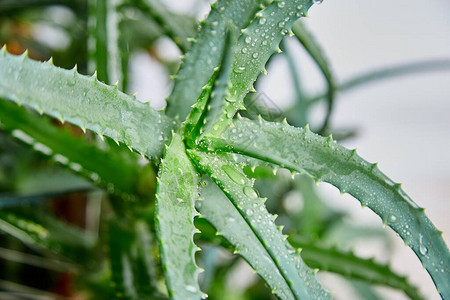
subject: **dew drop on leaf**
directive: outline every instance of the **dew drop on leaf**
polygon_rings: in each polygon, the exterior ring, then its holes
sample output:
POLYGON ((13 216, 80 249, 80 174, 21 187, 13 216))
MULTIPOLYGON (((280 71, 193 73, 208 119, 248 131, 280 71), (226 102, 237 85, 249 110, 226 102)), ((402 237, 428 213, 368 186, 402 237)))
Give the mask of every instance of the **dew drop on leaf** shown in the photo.
POLYGON ((233 71, 236 73, 242 73, 245 69, 245 67, 236 67, 238 68, 234 68, 233 71))
POLYGON ((186 290, 190 292, 194 293, 198 290, 193 286, 191 285, 187 285, 186 288, 186 290))
POLYGON ((246 179, 245 176, 240 173, 232 167, 227 165, 223 165, 225 166, 222 166, 223 171, 227 174, 230 179, 236 183, 240 184, 244 184, 246 179))
POLYGON ((390 214, 388 218, 390 222, 395 222, 397 219, 395 215, 390 214))
POLYGON ((427 254, 428 250, 428 248, 424 245, 422 239, 423 241, 423 237, 421 234, 419 237, 419 250, 420 254, 425 255, 427 254))
POLYGON ((247 186, 245 186, 243 190, 244 194, 250 198, 254 199, 258 197, 258 195, 256 191, 251 187, 247 186))

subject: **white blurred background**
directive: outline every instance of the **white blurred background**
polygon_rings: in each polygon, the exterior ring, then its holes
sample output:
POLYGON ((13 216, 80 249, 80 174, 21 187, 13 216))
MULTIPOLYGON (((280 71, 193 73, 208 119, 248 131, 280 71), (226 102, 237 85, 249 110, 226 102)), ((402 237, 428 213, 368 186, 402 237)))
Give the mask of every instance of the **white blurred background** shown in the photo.
MULTIPOLYGON (((421 206, 426 207, 426 213, 439 230, 444 231, 444 238, 448 245, 450 237, 450 71, 418 74, 382 81, 339 95, 331 123, 334 128, 352 127, 358 129, 358 136, 342 143, 349 148, 357 148, 360 155, 370 162, 378 162, 380 169, 395 181, 403 183, 404 190, 421 206)), ((325 50, 337 77, 342 80, 365 71, 397 64, 439 58, 450 58, 450 0, 378 0, 325 0, 322 4, 313 6, 305 23, 325 50)), ((130 88, 130 92, 138 91, 141 99, 151 99, 154 107, 164 107, 164 99, 170 91, 171 83, 165 79, 164 70, 144 54, 138 54, 133 59, 132 68, 139 74, 130 88)), ((429 299, 440 299, 430 278, 414 254, 390 229, 386 229, 394 236, 395 248, 391 261, 393 268, 400 273, 409 275, 412 282, 421 288, 422 293, 429 299)), ((274 60, 259 87, 259 92, 263 91, 281 107, 287 106, 294 94, 285 60, 280 56, 274 60)), ((322 183, 319 188, 332 205, 349 211, 357 223, 381 225, 380 219, 368 209, 361 209, 359 202, 347 195, 340 196, 336 189, 322 183)), ((291 37, 288 45, 298 61, 304 84, 311 92, 324 90, 324 82, 314 64, 291 37)), ((169 0, 166 4, 178 12, 189 12, 203 18, 207 15, 209 6, 207 1, 183 1, 169 0)), ((380 261, 386 261, 386 253, 377 250, 376 245, 371 244, 357 248, 357 253, 363 256, 375 256, 380 261)), ((337 292, 335 299, 356 299, 355 295, 341 289, 339 280, 332 279, 328 288, 337 292)), ((385 299, 406 299, 402 294, 383 291, 385 299)), ((161 41, 165 54, 175 56, 179 55, 175 48, 169 52, 165 47, 170 43, 161 41)), ((319 109, 314 115, 318 121, 323 115, 319 109)))

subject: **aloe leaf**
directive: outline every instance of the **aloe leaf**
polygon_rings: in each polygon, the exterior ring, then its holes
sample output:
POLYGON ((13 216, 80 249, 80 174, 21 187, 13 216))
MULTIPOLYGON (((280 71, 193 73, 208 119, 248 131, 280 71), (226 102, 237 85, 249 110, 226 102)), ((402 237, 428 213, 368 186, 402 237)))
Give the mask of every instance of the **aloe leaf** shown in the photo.
POLYGON ((88 30, 89 34, 88 39, 88 48, 90 60, 88 62, 88 71, 92 73, 96 70, 99 80, 109 84, 108 75, 108 34, 107 30, 108 7, 112 3, 110 2, 108 6, 108 1, 104 0, 93 0, 88 2, 89 7, 88 24, 88 30))
POLYGON ((90 59, 88 62, 89 71, 93 72, 97 70, 98 79, 108 84, 120 84, 120 90, 125 91, 127 80, 128 54, 126 42, 122 34, 121 26, 123 17, 120 8, 124 0, 91 0, 89 4, 88 29, 89 34, 88 39, 88 48, 90 59))
MULTIPOLYGON (((303 262, 300 258, 294 256, 295 252, 287 243, 280 229, 275 226, 274 219, 267 211, 264 204, 264 199, 259 198, 256 191, 252 187, 254 182, 245 176, 240 166, 225 155, 215 155, 193 150, 187 150, 196 162, 197 166, 207 173, 220 188, 230 200, 236 212, 235 215, 240 217, 241 221, 246 223, 249 229, 263 247, 271 261, 276 267, 273 272, 278 271, 281 275, 291 294, 291 297, 295 299, 329 299, 330 295, 322 289, 319 283, 317 282, 313 273, 303 262)), ((285 285, 279 286, 277 283, 277 288, 285 288, 285 285)), ((225 230, 224 228, 217 228, 219 232, 225 230)), ((223 220, 227 223, 234 222, 231 220, 223 220)), ((242 231, 238 231, 234 233, 240 235, 242 231)), ((236 247, 236 251, 240 251, 240 247, 236 247)), ((248 245, 241 245, 241 247, 248 247, 248 245)), ((247 251, 253 250, 250 247, 247 251)), ((203 202, 212 200, 208 199, 203 202)), ((283 294, 287 294, 284 290, 283 294)))
POLYGON ((224 46, 220 69, 218 76, 213 88, 210 98, 208 102, 204 120, 205 124, 201 131, 202 135, 206 134, 213 129, 213 127, 217 126, 221 112, 225 103, 230 96, 227 92, 228 91, 230 75, 232 71, 233 53, 234 55, 233 46, 235 40, 233 34, 234 26, 230 21, 228 24, 226 39, 225 37, 226 42, 224 46))
POLYGON ((330 67, 327 59, 324 52, 311 33, 307 29, 304 24, 297 22, 292 26, 292 31, 297 38, 311 57, 315 62, 319 68, 323 75, 327 83, 327 98, 328 104, 326 116, 323 124, 321 128, 321 132, 326 129, 332 112, 335 95, 335 79, 330 67))
POLYGON ((187 52, 190 47, 190 42, 187 40, 196 34, 196 23, 194 18, 190 18, 186 16, 178 15, 173 13, 166 8, 164 3, 158 0, 130 0, 129 2, 138 7, 143 12, 152 18, 161 28, 166 35, 171 38, 183 53, 187 52))
POLYGON ((179 134, 173 133, 173 137, 163 159, 158 179, 155 214, 157 231, 163 269, 169 293, 172 299, 197 299, 206 296, 200 291, 197 278, 200 271, 195 262, 195 253, 198 249, 193 240, 193 235, 198 232, 193 223, 194 217, 198 214, 195 209, 195 202, 197 198, 198 175, 185 153, 184 145, 179 134))
MULTIPOLYGON (((218 186, 207 177, 204 177, 200 195, 202 201, 198 202, 198 208, 201 216, 207 219, 216 229, 218 234, 223 236, 233 245, 236 254, 241 255, 253 268, 272 290, 273 293, 282 299, 295 299, 287 281, 283 277, 276 263, 274 258, 270 255, 264 242, 260 240, 252 227, 238 211, 230 200, 222 191, 218 186)), ((307 277, 314 281, 314 275, 304 266, 299 257, 294 258, 295 254, 291 253, 289 255, 293 260, 293 265, 297 268, 297 272, 305 272, 307 277)), ((318 298, 313 297, 310 299, 320 299, 326 295, 323 291, 319 291, 318 298)), ((267 212, 265 219, 271 219, 267 212)))
POLYGON ((349 282, 352 288, 361 299, 370 300, 382 300, 382 299, 378 292, 370 285, 364 282, 362 282, 357 280, 353 280, 349 282))
POLYGON ((132 194, 136 192, 136 179, 139 175, 139 168, 136 159, 131 159, 120 156, 117 152, 106 150, 101 150, 96 146, 88 144, 85 139, 76 137, 69 132, 56 127, 48 120, 30 113, 24 109, 8 101, 0 101, 0 121, 3 129, 10 133, 11 136, 30 146, 35 150, 63 165, 72 171, 78 173, 104 187, 107 187, 109 183, 118 192, 132 194))
POLYGON ((345 252, 333 247, 325 247, 312 243, 304 243, 295 241, 291 241, 291 245, 302 248, 301 256, 304 261, 309 267, 339 274, 345 277, 355 279, 362 280, 369 283, 383 285, 404 291, 411 299, 419 300, 424 299, 419 293, 417 288, 409 283, 406 277, 401 276, 396 273, 387 265, 380 264, 371 259, 365 259, 358 257, 351 252, 345 252))
POLYGON ((0 52, 0 97, 32 108, 41 113, 45 113, 57 119, 70 122, 84 130, 89 129, 102 136, 108 136, 116 141, 121 142, 150 158, 157 159, 161 157, 165 144, 169 139, 171 128, 176 124, 160 112, 154 110, 147 104, 138 102, 135 98, 118 91, 117 87, 106 85, 98 81, 95 76, 89 77, 78 74, 76 70, 65 70, 54 66, 51 62, 42 63, 28 59, 25 54, 21 56, 14 56, 6 53, 5 46, 0 52))
POLYGON ((127 7, 122 8, 129 10, 135 15, 135 18, 124 18, 122 22, 121 33, 125 40, 125 42, 129 49, 127 50, 130 52, 144 48, 148 48, 155 43, 157 39, 163 36, 163 32, 156 22, 151 19, 147 18, 145 14, 139 10, 135 9, 131 9, 127 7))
MULTIPOLYGON (((440 71, 450 71, 450 59, 438 59, 436 60, 413 62, 391 67, 383 68, 377 70, 365 72, 346 80, 340 84, 336 85, 335 89, 339 92, 343 92, 357 88, 366 84, 399 76, 410 75, 417 73, 440 71)), ((322 93, 310 98, 309 101, 310 105, 313 104, 326 97, 326 93, 322 93)))
POLYGON ((232 46, 234 42, 233 33, 234 25, 229 21, 221 62, 220 64, 215 70, 212 77, 204 87, 202 92, 199 98, 193 106, 191 111, 185 122, 185 126, 184 135, 187 140, 187 145, 192 146, 196 144, 198 138, 210 131, 217 122, 222 110, 223 105, 226 100, 229 78, 231 71, 233 55, 233 48, 232 46))
POLYGON ((82 232, 78 229, 63 222, 50 215, 36 209, 12 208, 0 210, 0 230, 20 240, 30 246, 49 251, 55 254, 58 254, 72 261, 85 263, 92 259, 92 251, 95 245, 95 239, 87 233, 82 232))
POLYGON ((439 292, 445 298, 450 296, 450 283, 447 278, 450 271, 450 254, 441 234, 424 214, 424 209, 420 207, 401 189, 401 185, 394 182, 385 175, 377 168, 377 164, 371 164, 364 160, 356 154, 356 150, 349 150, 334 142, 331 137, 327 139, 311 132, 308 128, 302 129, 292 127, 286 124, 266 122, 260 119, 259 124, 251 120, 240 119, 235 122, 233 128, 225 129, 222 134, 222 138, 211 138, 203 144, 209 148, 220 150, 236 152, 267 161, 297 172, 304 173, 319 181, 327 182, 337 187, 341 192, 350 194, 360 201, 362 205, 368 207, 381 217, 383 223, 391 227, 416 254, 432 278, 439 292))
POLYGON ((215 71, 206 85, 202 88, 202 92, 197 100, 193 106, 187 118, 183 125, 183 135, 188 146, 194 148, 201 133, 201 130, 204 125, 207 110, 207 106, 211 96, 213 88, 218 76, 220 68, 218 66, 215 71))
POLYGON ((152 255, 152 235, 148 224, 141 220, 132 221, 118 220, 111 220, 109 223, 109 253, 112 272, 112 279, 115 284, 116 295, 122 299, 154 299, 156 290, 156 269, 152 255))
POLYGON ((294 115, 293 122, 290 123, 294 125, 304 126, 308 123, 307 119, 308 111, 308 105, 303 88, 302 82, 300 78, 298 69, 295 63, 293 55, 288 47, 282 41, 282 50, 288 64, 289 70, 290 75, 295 92, 295 103, 292 109, 292 114, 294 115))
POLYGON ((284 36, 288 34, 293 22, 304 15, 313 3, 311 0, 294 0, 290 1, 275 1, 266 8, 257 14, 257 18, 244 30, 235 47, 235 56, 233 68, 233 72, 230 77, 230 82, 229 97, 224 105, 223 112, 220 118, 221 122, 213 134, 220 134, 221 129, 228 126, 236 112, 240 109, 243 109, 243 102, 245 95, 249 92, 254 90, 253 85, 259 75, 265 71, 265 66, 269 59, 275 52, 280 51, 278 47, 284 36))
POLYGON ((226 29, 228 20, 232 20, 238 29, 244 28, 250 23, 263 0, 220 0, 212 5, 210 14, 202 25, 189 52, 187 52, 180 70, 176 76, 174 88, 167 100, 167 114, 172 117, 179 116, 182 120, 188 115, 190 108, 195 102, 201 93, 203 87, 212 75, 216 66, 219 65, 221 58, 221 49, 223 49, 225 42, 226 29))

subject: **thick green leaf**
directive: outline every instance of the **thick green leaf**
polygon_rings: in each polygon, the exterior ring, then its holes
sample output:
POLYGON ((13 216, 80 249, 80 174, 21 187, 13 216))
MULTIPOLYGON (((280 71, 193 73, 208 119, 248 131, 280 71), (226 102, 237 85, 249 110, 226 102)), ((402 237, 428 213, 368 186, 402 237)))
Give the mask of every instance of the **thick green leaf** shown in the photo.
MULTIPOLYGON (((271 256, 266 247, 243 217, 217 185, 208 178, 206 176, 203 180, 203 186, 200 191, 200 196, 202 201, 198 202, 198 209, 202 217, 206 218, 216 229, 218 234, 222 235, 232 244, 235 249, 235 253, 241 255, 253 268, 272 290, 273 293, 281 299, 295 299, 286 281, 283 277, 274 260, 271 256)), ((298 256, 293 260, 299 272, 306 271, 298 256)), ((299 254, 293 254, 288 254, 293 257, 299 254)), ((313 276, 311 273, 307 276, 313 276)))
POLYGON ((328 182, 335 186, 342 192, 349 193, 381 217, 384 223, 391 227, 417 255, 431 276, 438 290, 444 298, 450 297, 450 284, 448 277, 450 270, 450 253, 440 233, 424 213, 424 209, 419 207, 401 188, 401 184, 396 184, 379 170, 376 164, 369 163, 356 154, 356 150, 349 150, 335 143, 331 138, 324 138, 311 132, 308 128, 302 129, 279 123, 269 123, 262 120, 258 123, 249 120, 241 119, 235 122, 233 128, 226 129, 222 134, 222 138, 211 138, 205 142, 206 146, 213 149, 236 152, 274 163, 291 170, 309 175, 318 181, 328 182))
POLYGON ((190 50, 186 55, 180 70, 176 76, 174 88, 167 100, 167 114, 173 117, 178 116, 183 120, 188 114, 192 105, 193 105, 201 93, 202 89, 214 72, 213 69, 219 65, 221 58, 221 49, 223 49, 225 42, 226 29, 228 20, 232 20, 238 29, 244 28, 250 23, 263 0, 219 0, 217 3, 212 5, 210 14, 203 24, 190 50))
POLYGON ((89 30, 88 43, 88 48, 90 55, 89 68, 91 73, 97 70, 98 79, 108 84, 120 83, 120 90, 124 91, 126 86, 127 78, 128 55, 125 41, 122 35, 121 24, 123 17, 119 8, 122 4, 123 0, 93 0, 89 1, 89 5, 88 32, 89 30))
POLYGON ((162 1, 156 0, 125 0, 136 6, 149 17, 158 23, 164 33, 171 38, 183 53, 187 52, 190 47, 189 38, 195 36, 196 32, 196 23, 194 18, 175 14, 167 9, 162 1))
POLYGON ((244 108, 243 103, 244 98, 248 92, 254 90, 253 85, 259 75, 265 71, 265 66, 272 54, 278 51, 278 46, 285 35, 288 34, 293 22, 304 15, 313 3, 311 0, 294 0, 290 1, 275 1, 266 8, 257 14, 257 18, 244 30, 235 47, 235 55, 233 69, 230 79, 229 97, 224 105, 219 125, 213 132, 218 135, 222 129, 228 126, 237 111, 244 108))
POLYGON ((138 102, 135 98, 118 91, 117 86, 108 86, 98 81, 95 76, 89 77, 78 74, 76 70, 65 70, 54 66, 51 62, 42 63, 28 59, 25 54, 20 56, 7 55, 5 46, 0 52, 0 97, 27 106, 61 120, 65 120, 78 126, 84 130, 89 129, 100 135, 105 135, 134 149, 150 158, 157 159, 161 157, 165 144, 169 139, 171 128, 176 124, 163 114, 154 110, 147 104, 138 102))
POLYGON ((169 293, 172 299, 198 299, 206 295, 200 291, 197 278, 200 271, 195 262, 195 253, 199 248, 193 243, 193 235, 198 232, 193 223, 194 217, 198 214, 195 209, 195 202, 197 198, 197 189, 199 178, 189 159, 186 155, 184 145, 179 134, 174 133, 172 140, 166 151, 161 167, 158 179, 156 202, 156 225, 164 274, 169 293))
POLYGON ((26 208, 0 209, 0 230, 20 240, 26 244, 42 250, 47 250, 55 254, 58 254, 75 262, 84 263, 92 261, 93 248, 95 245, 95 239, 87 233, 83 233, 82 231, 59 220, 49 214, 45 213, 34 208, 33 210, 26 208))
POLYGON ((141 220, 127 220, 111 220, 109 223, 109 253, 112 272, 112 279, 115 284, 116 295, 122 299, 154 299, 156 288, 156 268, 154 260, 152 256, 152 242, 153 238, 148 224, 141 220))
MULTIPOLYGON (((208 174, 229 199, 234 207, 234 213, 231 205, 227 209, 227 214, 233 214, 242 222, 247 224, 248 231, 253 233, 253 241, 258 240, 263 249, 259 249, 263 254, 266 250, 266 256, 271 262, 262 265, 261 269, 276 266, 273 270, 275 277, 277 270, 285 283, 274 280, 272 288, 284 289, 276 292, 294 299, 329 299, 330 295, 322 289, 312 272, 295 253, 286 241, 280 229, 275 226, 274 217, 269 214, 264 205, 264 199, 259 198, 257 193, 253 188, 253 181, 245 176, 241 167, 226 155, 204 153, 196 150, 187 150, 197 163, 198 167, 208 174), (290 290, 285 290, 286 285, 290 290)), ((221 226, 217 219, 210 216, 218 225, 217 231, 226 231, 232 243, 242 240, 238 237, 231 238, 231 232, 221 226)), ((235 245, 237 251, 250 251, 254 249, 242 249, 251 245, 235 245)), ((229 219, 219 221, 230 223, 235 221, 229 219)), ((240 235, 241 231, 235 231, 233 235, 240 235)), ((264 276, 270 271, 266 269, 263 272, 264 276)), ((203 202, 215 200, 205 199, 203 202)), ((218 210, 219 214, 224 211, 218 210)))
POLYGON ((356 280, 352 280, 351 282, 350 280, 350 284, 353 289, 361 299, 368 300, 382 300, 381 296, 378 293, 373 287, 368 284, 367 283, 356 280))
POLYGON ((286 43, 282 43, 282 50, 287 62, 291 79, 295 92, 295 100, 294 105, 291 109, 293 117, 290 119, 291 123, 289 124, 297 125, 300 127, 305 126, 308 122, 308 104, 306 100, 304 88, 301 79, 299 75, 299 71, 295 63, 294 57, 292 52, 287 46, 286 48, 286 43))
POLYGON ((148 18, 144 13, 139 10, 125 7, 133 13, 135 17, 131 19, 129 18, 123 18, 121 25, 121 35, 125 39, 124 42, 128 47, 128 51, 132 52, 136 50, 147 49, 153 45, 157 39, 163 36, 163 32, 156 22, 148 18))
POLYGON ((204 125, 207 110, 207 106, 211 96, 213 88, 218 76, 220 68, 218 66, 213 74, 210 79, 207 83, 202 89, 202 93, 200 94, 199 98, 192 107, 192 109, 183 125, 183 135, 185 139, 186 145, 193 148, 196 146, 198 138, 200 137, 201 131, 204 125))
POLYGON ((216 69, 209 81, 203 88, 203 90, 199 98, 193 106, 191 111, 185 122, 184 136, 187 141, 187 145, 193 147, 198 143, 197 139, 211 130, 217 122, 222 110, 223 105, 226 100, 228 87, 229 77, 231 72, 233 55, 233 48, 234 40, 233 35, 234 25, 230 22, 227 29, 226 42, 222 51, 222 57, 220 65, 216 69))
POLYGON ((327 59, 322 49, 313 36, 301 22, 297 22, 293 24, 292 30, 294 34, 301 43, 305 49, 316 63, 323 75, 326 81, 327 85, 327 95, 328 105, 325 120, 322 126, 321 131, 326 130, 333 107, 334 100, 335 96, 335 80, 327 59))
POLYGON ((206 134, 211 131, 218 121, 222 110, 225 103, 230 96, 227 92, 228 92, 229 81, 232 70, 233 56, 234 52, 232 47, 235 42, 234 34, 235 28, 233 24, 229 22, 225 39, 226 43, 225 43, 218 76, 213 88, 210 98, 207 104, 204 121, 205 123, 201 131, 202 135, 206 134))
POLYGON ((389 286, 403 291, 412 299, 420 300, 424 299, 419 293, 416 287, 410 284, 405 277, 398 275, 387 265, 383 265, 376 262, 372 259, 365 259, 358 257, 351 252, 345 252, 335 248, 329 248, 320 246, 313 243, 302 243, 291 241, 293 246, 302 248, 301 256, 305 262, 309 267, 340 274, 346 277, 365 281, 374 284, 389 286))
POLYGON ((109 190, 114 189, 119 193, 133 194, 137 191, 136 183, 136 179, 139 175, 139 168, 136 158, 122 156, 113 149, 107 149, 101 150, 94 145, 89 145, 85 139, 76 137, 68 131, 56 127, 47 119, 35 115, 16 105, 8 101, 0 101, 0 121, 3 129, 10 133, 12 137, 21 141, 44 155, 65 166, 72 171, 78 173, 104 187, 110 186, 109 190))

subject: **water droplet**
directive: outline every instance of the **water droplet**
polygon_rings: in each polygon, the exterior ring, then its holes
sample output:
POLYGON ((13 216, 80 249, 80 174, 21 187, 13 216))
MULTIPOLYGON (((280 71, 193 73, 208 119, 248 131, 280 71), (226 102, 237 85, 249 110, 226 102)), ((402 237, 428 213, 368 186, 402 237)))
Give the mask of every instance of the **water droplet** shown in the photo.
POLYGON ((286 35, 288 32, 288 30, 287 29, 283 29, 281 32, 282 35, 286 35))
POLYGON ((241 51, 243 53, 247 53, 247 48, 244 47, 241 51))
POLYGON ((223 165, 225 166, 222 166, 223 171, 228 175, 230 179, 239 184, 244 184, 245 182, 246 177, 232 167, 227 165, 223 165))
POLYGON ((195 287, 191 285, 187 285, 186 288, 186 290, 193 293, 197 292, 197 288, 195 288, 195 287))
POLYGON ((49 156, 50 155, 53 153, 52 149, 45 145, 41 143, 35 143, 33 146, 34 150, 35 150, 49 156))
POLYGON ((389 215, 388 219, 389 219, 390 222, 395 222, 397 218, 396 217, 395 215, 389 215))
POLYGON ((279 8, 283 8, 285 6, 285 2, 283 1, 281 1, 277 3, 277 5, 279 8))
POLYGON ((260 24, 262 25, 266 23, 266 18, 261 18, 259 21, 260 24))
POLYGON ((89 177, 95 182, 96 182, 100 179, 98 174, 96 173, 92 173, 89 177))
POLYGON ((247 44, 251 42, 251 40, 252 40, 250 36, 247 36, 245 39, 245 43, 247 43, 247 44))
POLYGON ((183 199, 179 198, 177 198, 178 203, 182 203, 183 201, 183 199))
POLYGON ((76 163, 70 163, 69 167, 73 170, 77 172, 80 172, 82 170, 82 166, 80 164, 76 163))
POLYGON ((252 57, 255 58, 256 58, 260 55, 256 52, 254 53, 253 53, 252 57))
POLYGON ((252 216, 253 215, 253 211, 251 209, 247 209, 246 212, 246 213, 248 216, 252 216))
POLYGON ((428 248, 424 245, 422 239, 423 241, 423 236, 421 235, 419 235, 419 250, 420 254, 425 255, 427 254, 428 250, 428 248))
POLYGON ((245 67, 236 67, 238 68, 234 68, 233 71, 236 73, 242 73, 245 69, 245 67))
POLYGON ((248 186, 244 187, 243 191, 246 196, 248 196, 248 197, 253 199, 258 198, 258 194, 257 193, 252 187, 248 186))

